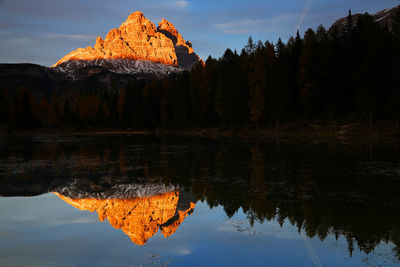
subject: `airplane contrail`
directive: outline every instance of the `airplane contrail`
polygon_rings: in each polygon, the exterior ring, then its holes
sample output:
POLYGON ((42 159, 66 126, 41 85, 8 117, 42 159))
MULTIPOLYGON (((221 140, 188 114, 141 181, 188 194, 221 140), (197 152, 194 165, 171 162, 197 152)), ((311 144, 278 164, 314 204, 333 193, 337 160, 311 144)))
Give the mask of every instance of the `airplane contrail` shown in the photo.
POLYGON ((301 236, 306 246, 308 254, 309 254, 310 258, 314 265, 314 266, 321 267, 322 267, 322 265, 318 256, 316 252, 312 246, 309 238, 302 234, 301 236))
POLYGON ((307 0, 306 4, 305 5, 304 9, 300 17, 296 30, 296 32, 300 29, 301 25, 302 24, 304 19, 308 12, 312 3, 312 0, 307 0))

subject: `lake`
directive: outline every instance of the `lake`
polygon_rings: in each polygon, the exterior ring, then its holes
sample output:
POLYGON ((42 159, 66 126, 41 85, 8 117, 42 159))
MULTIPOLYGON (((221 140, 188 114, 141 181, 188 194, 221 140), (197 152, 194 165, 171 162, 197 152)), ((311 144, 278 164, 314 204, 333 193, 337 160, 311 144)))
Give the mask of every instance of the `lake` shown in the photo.
POLYGON ((329 141, 301 140, 211 140, 182 137, 163 137, 140 135, 40 135, 27 137, 1 137, 0 143, 0 266, 214 266, 400 266, 400 161, 399 144, 395 141, 373 142, 337 140, 329 141))

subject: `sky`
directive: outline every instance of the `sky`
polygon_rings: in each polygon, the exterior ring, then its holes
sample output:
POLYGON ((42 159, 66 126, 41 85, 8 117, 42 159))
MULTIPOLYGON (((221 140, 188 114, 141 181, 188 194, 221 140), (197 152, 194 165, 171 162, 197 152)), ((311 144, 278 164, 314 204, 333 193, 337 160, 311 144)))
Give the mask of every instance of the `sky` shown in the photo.
POLYGON ((285 220, 282 226, 275 220, 267 221, 261 224, 257 220, 251 228, 248 219, 242 208, 229 219, 221 206, 210 209, 206 203, 197 202, 193 214, 186 217, 175 233, 165 238, 159 231, 142 246, 135 245, 121 229, 114 229, 107 220, 99 221, 97 213, 77 209, 50 193, 43 195, 32 197, 0 197, 0 236, 4 242, 0 242, 0 265, 5 266, 126 266, 207 266, 211 263, 216 266, 294 266, 365 266, 367 262, 372 266, 393 266, 398 263, 394 252, 395 246, 391 243, 382 243, 367 255, 359 250, 356 245, 351 258, 348 252, 346 239, 341 235, 337 241, 333 234, 329 234, 322 242, 318 236, 309 239, 304 230, 299 233, 297 226, 291 224, 289 220, 285 220))
POLYGON ((96 36, 105 37, 109 30, 116 28, 125 21, 129 14, 139 10, 156 25, 163 17, 173 23, 184 39, 192 42, 195 51, 201 58, 205 59, 210 55, 219 58, 227 48, 241 50, 251 35, 254 40, 270 41, 274 42, 280 37, 285 41, 299 29, 300 33, 304 33, 309 27, 315 29, 321 24, 327 28, 338 19, 347 15, 349 8, 354 13, 362 13, 367 12, 371 14, 383 9, 393 7, 400 4, 399 0, 262 0, 249 0, 245 1, 229 0, 122 0, 0 0, 0 63, 33 63, 48 66, 52 65, 66 54, 80 47, 94 46, 96 36))

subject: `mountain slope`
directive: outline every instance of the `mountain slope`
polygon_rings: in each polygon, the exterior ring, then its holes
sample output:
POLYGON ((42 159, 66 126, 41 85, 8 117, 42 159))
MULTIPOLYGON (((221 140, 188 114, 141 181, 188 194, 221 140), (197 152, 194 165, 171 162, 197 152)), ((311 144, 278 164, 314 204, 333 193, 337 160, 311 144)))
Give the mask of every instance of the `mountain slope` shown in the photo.
MULTIPOLYGON (((379 23, 382 27, 388 27, 388 31, 392 31, 393 27, 394 18, 396 11, 398 7, 394 7, 392 8, 388 8, 380 11, 372 15, 375 21, 375 22, 379 23)), ((339 19, 334 23, 333 23, 330 29, 331 30, 333 30, 336 26, 336 29, 340 32, 342 32, 347 26, 347 17, 339 19)), ((353 14, 352 17, 352 23, 353 29, 357 24, 357 22, 361 15, 362 14, 353 14)))
POLYGON ((78 48, 65 56, 52 66, 56 71, 65 72, 72 72, 82 67, 95 66, 101 66, 117 73, 136 74, 141 73, 160 74, 164 75, 173 72, 178 72, 185 69, 189 69, 201 59, 194 52, 191 43, 184 40, 176 29, 173 24, 164 19, 160 23, 157 28, 151 21, 144 17, 143 13, 138 11, 131 14, 125 22, 121 24, 118 29, 111 29, 104 40, 99 35, 94 46, 85 48, 78 48))
POLYGON ((82 210, 97 211, 100 221, 107 219, 112 226, 117 229, 121 229, 124 233, 130 237, 131 241, 138 245, 143 245, 160 230, 166 239, 175 232, 186 217, 193 212, 195 206, 195 202, 188 202, 184 209, 180 209, 179 205, 180 199, 180 191, 171 191, 163 194, 140 198, 133 198, 123 199, 115 198, 107 199, 85 198, 70 198, 58 193, 54 193, 67 203, 76 208, 82 210))

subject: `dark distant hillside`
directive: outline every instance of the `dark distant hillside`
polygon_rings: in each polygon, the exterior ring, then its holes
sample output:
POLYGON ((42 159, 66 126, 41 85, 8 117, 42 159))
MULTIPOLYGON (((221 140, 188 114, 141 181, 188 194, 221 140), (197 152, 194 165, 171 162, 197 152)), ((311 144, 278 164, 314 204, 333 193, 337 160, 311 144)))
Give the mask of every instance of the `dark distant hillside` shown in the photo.
POLYGON ((0 82, 1 86, 13 90, 11 89, 22 87, 26 87, 30 90, 33 95, 43 95, 47 96, 51 95, 53 91, 63 87, 64 82, 65 84, 65 79, 64 75, 53 71, 49 68, 43 66, 32 64, 0 64, 0 82))
MULTIPOLYGON (((376 23, 383 27, 387 27, 389 31, 393 31, 393 24, 395 20, 396 11, 398 7, 394 7, 392 8, 388 8, 380 11, 375 14, 371 15, 376 23)), ((345 17, 338 20, 331 26, 330 30, 331 32, 335 26, 339 32, 342 32, 347 27, 348 21, 348 17, 345 17)), ((362 14, 353 14, 352 17, 352 26, 353 28, 357 26, 357 23, 362 14)), ((367 14, 368 16, 368 13, 364 13, 367 14)))
POLYGON ((72 89, 79 89, 85 91, 110 89, 115 84, 114 89, 119 89, 124 88, 128 80, 140 78, 150 78, 150 75, 131 75, 114 73, 103 67, 97 66, 90 66, 78 69, 68 74, 56 71, 52 68, 38 65, 25 63, 26 64, 0 64, 0 86, 9 90, 14 91, 22 87, 27 87, 33 96, 42 97, 40 96, 50 97, 54 92, 63 93, 72 89))

